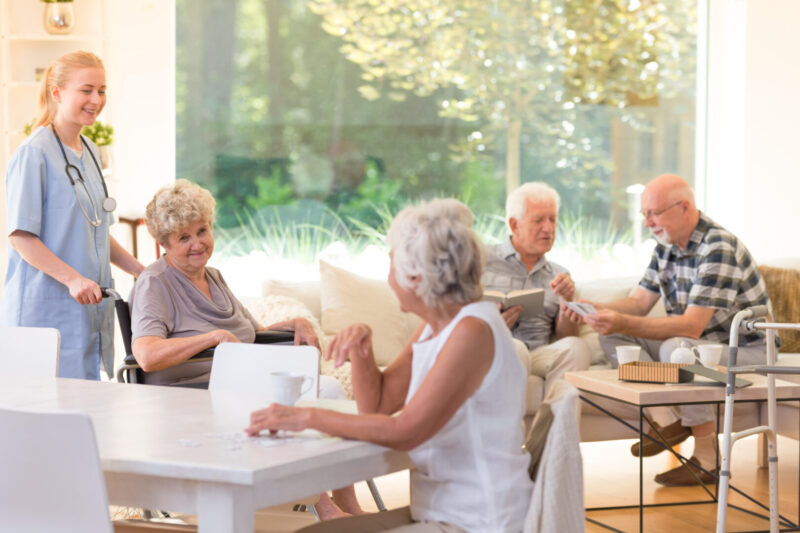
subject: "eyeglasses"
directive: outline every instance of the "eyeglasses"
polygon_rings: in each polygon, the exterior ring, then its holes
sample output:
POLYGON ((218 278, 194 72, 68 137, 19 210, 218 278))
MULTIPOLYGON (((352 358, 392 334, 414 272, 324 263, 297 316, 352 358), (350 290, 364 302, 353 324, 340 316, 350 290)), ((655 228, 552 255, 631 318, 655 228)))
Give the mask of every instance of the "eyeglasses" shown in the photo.
POLYGON ((655 210, 643 211, 642 214, 645 220, 654 218, 661 215, 670 209, 682 203, 682 200, 660 210, 655 210))

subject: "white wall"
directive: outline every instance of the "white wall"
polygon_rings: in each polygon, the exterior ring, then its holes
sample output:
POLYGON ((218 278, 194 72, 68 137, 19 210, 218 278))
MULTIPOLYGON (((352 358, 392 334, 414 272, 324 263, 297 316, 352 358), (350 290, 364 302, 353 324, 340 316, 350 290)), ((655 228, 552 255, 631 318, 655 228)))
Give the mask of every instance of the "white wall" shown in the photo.
MULTIPOLYGON (((113 147, 113 175, 108 184, 111 193, 118 201, 116 215, 131 218, 142 217, 145 206, 159 186, 174 180, 175 168, 175 123, 174 40, 175 17, 174 0, 105 0, 106 19, 104 33, 106 37, 103 59, 107 69, 108 103, 103 119, 115 127, 115 139, 113 147)), ((140 232, 140 249, 145 261, 151 261, 155 254, 145 230, 140 232)), ((117 224, 111 229, 117 239, 127 247, 131 240, 131 232, 126 225, 117 224)), ((3 237, 0 241, 0 280, 4 280, 7 263, 7 239, 3 237)), ((116 270, 115 275, 122 293, 127 294, 132 280, 128 276, 116 270)), ((5 202, 3 197, 0 206, 0 234, 6 235, 5 202)), ((3 163, 3 184, 5 168, 3 163)))
POLYGON ((800 170, 800 152, 798 128, 800 121, 800 102, 797 95, 800 90, 800 65, 795 56, 800 47, 800 36, 795 21, 800 20, 800 0, 711 0, 709 83, 709 130, 706 208, 710 216, 731 230, 743 240, 759 262, 775 258, 800 255, 800 240, 793 236, 800 223, 800 170))
MULTIPOLYGON (((142 218, 145 207, 157 189, 175 178, 175 62, 174 43, 175 13, 173 0, 127 0, 123 2, 106 0, 106 40, 104 61, 107 69, 107 80, 110 108, 108 120, 116 128, 113 152, 113 176, 108 185, 118 202, 117 217, 142 218)), ((154 258, 154 248, 145 231, 138 231, 140 258, 146 264, 154 258)), ((129 249, 132 236, 130 226, 118 224, 111 230, 116 238, 129 249)), ((114 275, 120 293, 126 295, 132 285, 132 278, 116 269, 114 275)))
POLYGON ((115 127, 114 160, 114 179, 120 214, 130 218, 142 216, 146 204, 159 186, 174 180, 175 166, 175 55, 174 51, 175 31, 174 0, 127 0, 123 2, 108 0, 105 63, 107 67, 109 101, 112 105, 109 120, 115 127))

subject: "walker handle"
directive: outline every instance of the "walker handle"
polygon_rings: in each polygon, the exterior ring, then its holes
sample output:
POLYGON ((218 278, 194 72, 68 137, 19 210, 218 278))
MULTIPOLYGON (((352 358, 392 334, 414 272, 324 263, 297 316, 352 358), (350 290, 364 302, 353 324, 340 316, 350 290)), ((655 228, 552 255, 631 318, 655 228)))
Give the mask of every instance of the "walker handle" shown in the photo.
POLYGON ((769 311, 767 305, 757 305, 759 306, 754 306, 747 309, 751 312, 750 317, 757 317, 766 316, 769 311))

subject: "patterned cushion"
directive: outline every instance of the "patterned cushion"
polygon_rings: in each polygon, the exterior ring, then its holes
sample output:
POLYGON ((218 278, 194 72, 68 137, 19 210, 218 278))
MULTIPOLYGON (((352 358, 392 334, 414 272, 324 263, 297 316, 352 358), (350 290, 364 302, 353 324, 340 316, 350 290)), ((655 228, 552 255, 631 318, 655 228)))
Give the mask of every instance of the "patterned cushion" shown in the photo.
MULTIPOLYGON (((788 269, 766 266, 760 266, 759 269, 764 277, 773 307, 774 319, 778 322, 800 323, 800 270, 788 269)), ((784 353, 800 353, 800 331, 790 331, 786 330, 779 333, 782 343, 780 351, 784 353)))

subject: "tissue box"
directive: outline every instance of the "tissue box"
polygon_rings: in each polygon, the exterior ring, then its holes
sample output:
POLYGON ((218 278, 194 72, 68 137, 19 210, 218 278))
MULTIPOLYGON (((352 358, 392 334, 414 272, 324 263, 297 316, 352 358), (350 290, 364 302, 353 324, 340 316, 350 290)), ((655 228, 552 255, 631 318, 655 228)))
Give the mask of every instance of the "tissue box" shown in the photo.
POLYGON ((691 365, 664 362, 640 361, 636 361, 619 366, 618 371, 618 379, 625 381, 629 381, 653 383, 681 383, 693 381, 694 374, 684 368, 691 365))

